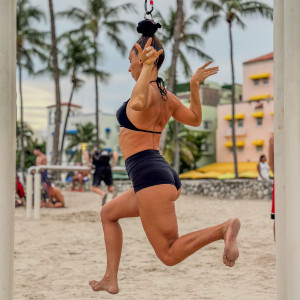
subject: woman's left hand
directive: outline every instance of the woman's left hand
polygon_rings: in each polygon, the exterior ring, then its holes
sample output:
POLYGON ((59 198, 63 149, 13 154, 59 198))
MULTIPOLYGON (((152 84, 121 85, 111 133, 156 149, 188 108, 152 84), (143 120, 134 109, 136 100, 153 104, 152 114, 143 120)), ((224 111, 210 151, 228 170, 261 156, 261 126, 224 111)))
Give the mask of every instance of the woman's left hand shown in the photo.
POLYGON ((139 59, 144 63, 142 64, 153 65, 159 56, 159 55, 163 53, 163 49, 157 51, 151 46, 152 38, 149 38, 143 50, 140 45, 136 43, 135 42, 135 46, 138 51, 138 55, 139 59))

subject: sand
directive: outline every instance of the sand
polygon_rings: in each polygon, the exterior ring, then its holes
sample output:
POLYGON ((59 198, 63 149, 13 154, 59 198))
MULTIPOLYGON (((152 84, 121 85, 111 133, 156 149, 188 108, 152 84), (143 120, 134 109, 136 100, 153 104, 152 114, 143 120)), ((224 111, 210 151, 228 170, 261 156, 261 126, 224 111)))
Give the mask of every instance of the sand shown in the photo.
POLYGON ((64 192, 67 208, 61 209, 41 209, 41 220, 26 220, 24 208, 16 208, 15 237, 15 300, 32 299, 40 300, 57 299, 139 299, 167 300, 204 299, 216 300, 235 299, 240 300, 275 299, 275 248, 272 229, 273 224, 269 217, 271 202, 266 200, 222 200, 210 199, 197 196, 182 196, 175 202, 180 235, 220 223, 233 216, 239 217, 242 225, 238 241, 240 256, 234 268, 229 268, 222 264, 223 241, 219 241, 203 248, 175 267, 164 266, 156 257, 144 233, 139 218, 121 220, 124 242, 119 274, 120 294, 110 295, 104 292, 93 292, 88 284, 91 279, 100 279, 105 270, 106 258, 103 234, 99 216, 101 201, 99 197, 92 193, 64 192))

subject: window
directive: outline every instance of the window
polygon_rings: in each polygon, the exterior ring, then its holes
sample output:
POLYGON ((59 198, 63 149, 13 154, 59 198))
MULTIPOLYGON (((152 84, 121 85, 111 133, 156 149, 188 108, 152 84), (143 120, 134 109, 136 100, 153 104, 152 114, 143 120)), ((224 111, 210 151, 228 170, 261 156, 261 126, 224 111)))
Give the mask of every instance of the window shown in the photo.
POLYGON ((263 119, 261 118, 257 118, 257 120, 256 118, 257 126, 262 126, 263 124, 263 119))
POLYGON ((256 146, 257 153, 258 152, 262 152, 263 148, 263 146, 259 145, 260 146, 256 146))
POLYGON ((238 119, 238 127, 241 127, 239 128, 243 127, 243 121, 245 120, 241 119, 238 119))
POLYGON ((245 147, 237 147, 238 151, 239 152, 243 152, 244 148, 245 147))
POLYGON ((269 78, 264 78, 263 80, 263 84, 265 84, 265 85, 269 83, 269 78))
POLYGON ((212 153, 213 151, 213 145, 210 143, 206 144, 202 144, 201 147, 201 151, 209 153, 212 153))
POLYGON ((232 128, 233 120, 229 120, 229 128, 232 128))
POLYGON ((213 122, 206 120, 204 120, 203 123, 203 128, 207 130, 211 129, 211 123, 213 122))
POLYGON ((254 82, 255 87, 256 86, 259 85, 259 79, 255 79, 254 82))

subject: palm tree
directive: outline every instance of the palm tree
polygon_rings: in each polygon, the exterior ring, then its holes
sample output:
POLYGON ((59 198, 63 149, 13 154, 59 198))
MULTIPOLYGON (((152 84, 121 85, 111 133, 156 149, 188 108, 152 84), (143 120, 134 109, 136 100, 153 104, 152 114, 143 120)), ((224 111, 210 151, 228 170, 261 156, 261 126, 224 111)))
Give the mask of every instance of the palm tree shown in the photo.
POLYGON ((67 43, 65 46, 66 50, 62 58, 62 62, 64 65, 64 73, 71 73, 71 78, 72 86, 70 95, 68 105, 67 113, 65 119, 61 144, 60 153, 59 163, 61 163, 62 158, 63 154, 65 135, 72 101, 73 97, 74 91, 81 87, 83 81, 78 76, 82 73, 86 72, 90 68, 92 50, 91 43, 90 39, 86 35, 81 35, 77 38, 73 38, 69 35, 67 39, 67 43))
MULTIPOLYGON (((184 172, 187 165, 189 170, 195 168, 195 164, 197 160, 199 160, 203 153, 199 150, 206 140, 206 134, 201 133, 190 130, 183 126, 181 126, 179 130, 178 136, 180 145, 180 172, 184 172)), ((166 160, 170 163, 174 162, 175 158, 176 147, 175 143, 175 139, 174 137, 176 133, 174 125, 175 121, 174 119, 168 123, 169 129, 168 134, 166 140, 166 146, 164 150, 164 156, 166 160)))
POLYGON ((59 135, 60 134, 61 112, 61 100, 60 91, 59 78, 60 74, 58 64, 57 46, 57 42, 55 26, 55 19, 52 0, 48 0, 49 6, 50 17, 51 25, 51 36, 52 46, 51 53, 53 64, 53 76, 55 83, 55 92, 56 106, 56 110, 55 127, 53 141, 53 148, 52 153, 51 164, 56 164, 58 160, 59 135))
MULTIPOLYGON (((69 158, 69 162, 75 159, 75 162, 81 162, 82 154, 81 144, 86 142, 87 146, 87 149, 90 151, 94 149, 96 145, 96 137, 95 126, 90 122, 87 123, 82 125, 83 124, 76 124, 76 128, 77 132, 76 134, 66 134, 71 137, 68 145, 66 149, 66 154, 70 154, 69 158)), ((100 140, 100 144, 104 144, 104 142, 100 140)))
POLYGON ((33 23, 37 21, 38 22, 45 18, 44 12, 35 7, 30 5, 29 0, 18 0, 17 5, 16 22, 17 31, 16 35, 17 51, 17 62, 19 82, 20 108, 20 144, 21 148, 20 163, 20 167, 24 178, 25 164, 24 135, 24 127, 23 104, 22 81, 22 72, 24 68, 29 74, 34 73, 33 66, 33 56, 39 56, 40 58, 44 58, 40 48, 43 45, 46 34, 35 29, 33 23))
POLYGON ((33 139, 33 132, 26 122, 21 123, 21 121, 17 121, 16 126, 16 128, 17 150, 21 150, 22 153, 22 144, 21 140, 23 137, 23 152, 26 147, 31 149, 34 142, 33 139))
MULTIPOLYGON (((185 50, 202 58, 209 59, 211 58, 207 55, 199 48, 197 46, 203 43, 203 38, 197 33, 189 32, 189 28, 195 24, 199 24, 199 17, 196 15, 185 17, 182 1, 177 1, 177 11, 170 9, 168 16, 166 20, 160 13, 156 13, 156 18, 162 26, 161 32, 157 34, 159 39, 165 44, 163 45, 172 44, 173 49, 172 56, 172 61, 169 73, 167 86, 168 90, 176 94, 176 77, 177 59, 182 64, 185 76, 190 76, 192 72, 190 66, 182 48, 183 44, 185 46, 185 50)), ((175 134, 176 153, 174 163, 174 168, 177 172, 179 171, 180 155, 180 145, 177 134, 175 134)), ((160 142, 160 148, 163 153, 164 150, 167 131, 167 126, 163 133, 160 142)), ((180 125, 176 120, 174 123, 176 133, 178 133, 180 125)))
POLYGON ((135 11, 135 7, 129 3, 124 4, 113 7, 110 6, 108 0, 87 0, 87 6, 86 10, 75 7, 67 11, 62 12, 57 15, 59 15, 68 17, 78 23, 80 27, 72 32, 85 31, 92 36, 95 50, 93 57, 93 68, 90 72, 94 72, 95 90, 95 101, 96 131, 97 132, 96 139, 97 148, 99 148, 99 118, 98 120, 99 103, 98 86, 99 74, 97 71, 97 65, 99 61, 99 41, 100 33, 104 32, 109 39, 117 48, 123 54, 125 54, 126 48, 125 44, 119 37, 122 27, 128 27, 132 29, 137 25, 130 22, 118 19, 121 11, 135 11))
POLYGON ((256 1, 230 0, 218 0, 214 1, 208 0, 193 0, 193 4, 195 8, 202 8, 212 14, 206 19, 203 25, 203 30, 206 32, 212 27, 219 23, 219 21, 223 19, 227 22, 228 26, 230 45, 231 77, 232 75, 232 91, 231 95, 232 103, 232 131, 233 153, 234 163, 235 177, 238 177, 237 159, 236 150, 235 123, 234 125, 235 115, 235 76, 234 69, 233 48, 232 25, 235 23, 243 29, 246 27, 242 19, 243 16, 256 15, 258 14, 264 17, 268 18, 272 20, 273 16, 273 9, 266 4, 256 1))

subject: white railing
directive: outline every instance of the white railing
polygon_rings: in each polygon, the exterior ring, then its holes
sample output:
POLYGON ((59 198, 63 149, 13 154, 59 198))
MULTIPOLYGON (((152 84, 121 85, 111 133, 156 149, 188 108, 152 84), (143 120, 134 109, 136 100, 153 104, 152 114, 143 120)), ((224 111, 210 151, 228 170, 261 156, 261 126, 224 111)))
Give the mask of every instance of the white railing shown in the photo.
MULTIPOLYGON (((34 219, 40 219, 41 191, 41 170, 64 171, 89 171, 92 169, 86 166, 69 166, 47 165, 41 165, 39 166, 33 166, 29 168, 27 172, 26 185, 26 215, 27 219, 30 219, 32 215, 32 201, 34 198, 34 219), (34 179, 34 189, 33 186, 33 177, 34 179)), ((117 166, 112 168, 112 171, 124 171, 125 167, 117 166)))

